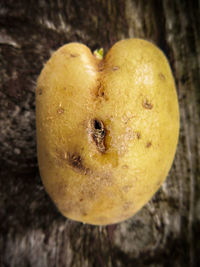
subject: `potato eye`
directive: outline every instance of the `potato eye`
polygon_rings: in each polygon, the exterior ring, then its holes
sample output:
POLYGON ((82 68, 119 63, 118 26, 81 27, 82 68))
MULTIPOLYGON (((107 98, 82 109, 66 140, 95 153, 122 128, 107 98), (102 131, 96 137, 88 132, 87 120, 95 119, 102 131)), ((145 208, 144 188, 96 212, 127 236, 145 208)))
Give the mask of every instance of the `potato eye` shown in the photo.
POLYGON ((93 121, 93 126, 94 130, 93 128, 94 133, 102 138, 104 138, 106 133, 106 132, 103 122, 99 120, 95 119, 93 121))
POLYGON ((104 125, 102 121, 97 119, 93 119, 92 121, 91 119, 91 136, 93 140, 96 145, 98 151, 102 153, 104 153, 106 149, 105 146, 105 140, 106 130, 104 125))
POLYGON ((102 129, 102 125, 101 124, 103 123, 96 119, 94 121, 94 128, 97 130, 101 130, 102 129))

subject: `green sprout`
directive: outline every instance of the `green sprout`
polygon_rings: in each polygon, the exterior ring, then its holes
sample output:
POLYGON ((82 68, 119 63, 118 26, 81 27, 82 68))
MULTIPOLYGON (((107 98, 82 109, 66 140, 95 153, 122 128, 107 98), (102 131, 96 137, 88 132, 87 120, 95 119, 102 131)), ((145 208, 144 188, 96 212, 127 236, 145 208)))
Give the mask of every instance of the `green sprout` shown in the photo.
POLYGON ((96 49, 93 53, 96 58, 99 59, 103 59, 104 53, 104 49, 102 48, 98 49, 96 49))

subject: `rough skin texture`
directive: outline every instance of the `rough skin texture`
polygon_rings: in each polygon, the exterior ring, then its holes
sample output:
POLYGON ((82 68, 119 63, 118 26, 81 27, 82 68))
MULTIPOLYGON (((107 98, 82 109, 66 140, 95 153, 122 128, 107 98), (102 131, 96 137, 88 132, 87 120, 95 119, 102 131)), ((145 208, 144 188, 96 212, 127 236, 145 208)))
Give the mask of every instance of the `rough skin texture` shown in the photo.
POLYGON ((116 43, 108 52, 104 60, 97 59, 85 45, 77 43, 70 43, 60 48, 46 64, 39 78, 36 93, 37 141, 38 159, 42 180, 47 191, 56 205, 63 215, 71 219, 91 224, 104 225, 122 221, 134 215, 152 196, 158 189, 167 175, 174 157, 177 144, 179 128, 179 115, 176 91, 172 74, 167 60, 161 51, 151 43, 140 39, 127 39, 116 43))

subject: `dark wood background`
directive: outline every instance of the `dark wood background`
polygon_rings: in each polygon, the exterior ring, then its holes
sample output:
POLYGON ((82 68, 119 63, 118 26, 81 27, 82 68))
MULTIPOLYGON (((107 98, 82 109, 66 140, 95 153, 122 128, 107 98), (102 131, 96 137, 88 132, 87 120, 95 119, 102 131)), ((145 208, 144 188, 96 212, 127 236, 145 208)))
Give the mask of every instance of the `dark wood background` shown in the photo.
POLYGON ((168 266, 200 266, 200 76, 200 1, 166 0, 161 1, 145 0, 51 0, 0 0, 0 7, 0 267, 58 267, 73 266, 77 267, 104 266, 149 266, 153 267, 168 266), (118 40, 129 37, 138 37, 153 41, 164 51, 170 62, 175 77, 180 107, 181 120, 180 139, 174 164, 165 183, 148 204, 137 214, 127 221, 116 225, 101 227, 90 226, 68 220, 61 216, 45 192, 39 176, 36 154, 35 121, 35 101, 34 94, 37 78, 45 62, 58 47, 72 41, 82 42, 92 49, 103 47, 107 50, 118 40))

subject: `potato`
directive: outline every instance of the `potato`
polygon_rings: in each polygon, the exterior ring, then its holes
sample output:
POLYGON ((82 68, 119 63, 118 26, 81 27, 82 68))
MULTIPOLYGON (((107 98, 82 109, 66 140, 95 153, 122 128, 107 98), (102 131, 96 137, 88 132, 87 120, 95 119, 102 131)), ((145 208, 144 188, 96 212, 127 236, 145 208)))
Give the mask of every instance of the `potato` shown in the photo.
POLYGON ((90 50, 85 45, 78 43, 70 43, 60 48, 52 56, 43 69, 39 77, 36 92, 36 115, 38 160, 41 177, 46 190, 62 214, 71 219, 85 223, 97 225, 105 225, 120 222, 132 216, 148 201, 161 185, 166 177, 172 164, 176 149, 179 129, 179 111, 176 91, 173 77, 167 60, 163 53, 154 45, 148 41, 137 39, 128 39, 117 42, 108 52, 104 59, 100 59, 92 54, 90 50))

